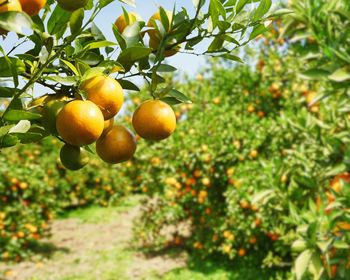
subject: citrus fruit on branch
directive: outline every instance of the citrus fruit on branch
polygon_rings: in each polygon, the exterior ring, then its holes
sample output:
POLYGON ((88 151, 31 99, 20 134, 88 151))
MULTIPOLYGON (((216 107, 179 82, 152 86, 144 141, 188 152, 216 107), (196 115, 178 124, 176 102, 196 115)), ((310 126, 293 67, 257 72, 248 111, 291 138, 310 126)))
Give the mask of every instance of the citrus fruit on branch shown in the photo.
POLYGON ((69 144, 73 145, 80 146, 88 145, 96 141, 101 135, 103 131, 104 127, 104 119, 103 115, 101 111, 97 105, 90 101, 74 100, 65 105, 59 113, 57 117, 56 126, 58 132, 62 139, 69 144))
POLYGON ((102 160, 108 163, 113 164, 120 163, 128 160, 132 157, 136 150, 136 141, 135 137, 130 130, 124 127, 119 125, 115 125, 105 133, 102 137, 97 140, 96 145, 96 149, 97 153, 102 160))
MULTIPOLYGON (((0 0, 0 13, 12 11, 22 12, 22 8, 20 2, 17 0, 0 0)), ((0 35, 6 35, 7 33, 7 31, 1 28, 0 29, 0 35)))
POLYGON ((67 144, 65 144, 61 149, 60 154, 60 158, 62 165, 66 168, 70 170, 78 170, 82 168, 87 164, 88 164, 89 160, 88 152, 84 149, 80 147, 74 146, 67 144))
MULTIPOLYGON (((169 33, 171 30, 171 26, 173 17, 173 13, 169 11, 166 11, 166 13, 168 21, 168 28, 163 25, 161 20, 161 15, 160 11, 158 11, 150 18, 147 24, 148 27, 152 27, 155 29, 149 30, 147 32, 149 36, 149 46, 154 50, 158 50, 162 40, 164 39, 165 33, 169 33)), ((164 53, 165 57, 169 57, 175 55, 181 48, 180 44, 175 46, 169 50, 167 50, 166 47, 172 45, 177 42, 173 40, 171 42, 167 42, 164 53)))
POLYGON ((40 10, 44 7, 47 1, 45 0, 19 0, 20 3, 22 7, 22 10, 28 14, 28 15, 33 16, 38 14, 40 10))
POLYGON ((120 84, 114 79, 110 77, 106 76, 96 76, 83 82, 80 88, 81 90, 85 91, 88 100, 92 101, 94 103, 100 108, 103 114, 105 121, 115 116, 120 110, 122 106, 124 99, 123 94, 123 90, 120 84))
POLYGON ((161 140, 166 138, 170 136, 174 131, 176 127, 176 117, 174 112, 170 105, 160 100, 151 100, 145 102, 138 107, 134 113, 132 120, 133 126, 138 135, 145 139, 150 140, 161 140))
POLYGON ((22 7, 19 1, 17 0, 1 0, 0 5, 0 13, 4 12, 13 11, 22 11, 22 7))
POLYGON ((140 18, 136 13, 132 12, 128 12, 126 18, 124 14, 123 14, 117 18, 116 22, 115 20, 115 25, 119 32, 120 33, 122 34, 127 26, 129 26, 140 20, 140 18))

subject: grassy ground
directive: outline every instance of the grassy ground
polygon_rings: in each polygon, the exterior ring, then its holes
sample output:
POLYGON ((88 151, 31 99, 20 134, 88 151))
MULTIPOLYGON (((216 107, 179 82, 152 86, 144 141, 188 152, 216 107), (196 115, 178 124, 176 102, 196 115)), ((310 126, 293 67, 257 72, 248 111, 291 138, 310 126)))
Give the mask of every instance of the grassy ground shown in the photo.
POLYGON ((51 253, 46 252, 42 260, 13 265, 0 264, 0 269, 7 280, 92 280, 139 279, 156 280, 160 279, 171 280, 200 280, 204 279, 215 280, 236 280, 240 279, 251 280, 286 279, 286 277, 278 276, 272 271, 263 272, 256 264, 242 260, 237 262, 228 264, 218 259, 204 260, 197 256, 193 256, 181 251, 171 251, 161 255, 145 256, 132 246, 130 242, 132 235, 132 220, 138 213, 138 197, 130 197, 117 207, 104 208, 96 207, 75 210, 67 213, 55 222, 53 226, 53 236, 45 243, 50 245, 42 248, 53 248, 51 253))

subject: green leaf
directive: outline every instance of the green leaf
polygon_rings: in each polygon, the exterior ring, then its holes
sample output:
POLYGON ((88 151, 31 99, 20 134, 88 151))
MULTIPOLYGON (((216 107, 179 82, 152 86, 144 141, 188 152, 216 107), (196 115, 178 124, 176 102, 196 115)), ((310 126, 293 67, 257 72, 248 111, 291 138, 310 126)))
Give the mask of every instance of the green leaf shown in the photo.
POLYGON ((20 74, 25 72, 25 65, 22 61, 17 58, 11 57, 0 57, 0 77, 12 77, 13 75, 13 73, 11 69, 10 68, 11 67, 18 73, 16 74, 20 74), (8 63, 10 63, 10 67, 9 67, 8 63))
POLYGON ((40 133, 32 132, 29 132, 25 133, 16 133, 10 134, 15 136, 20 141, 20 143, 25 144, 36 142, 47 136, 45 135, 40 133))
POLYGON ((313 79, 317 79, 325 77, 329 75, 329 72, 325 70, 316 68, 312 69, 310 69, 301 73, 300 75, 306 78, 313 79))
POLYGON ((119 0, 119 1, 128 5, 136 8, 135 0, 119 0))
POLYGON ((109 46, 115 46, 116 44, 116 43, 109 41, 100 41, 96 42, 92 42, 88 44, 84 47, 84 51, 85 50, 97 49, 109 46))
POLYGON ((350 73, 349 69, 345 68, 341 68, 337 70, 328 77, 331 80, 337 82, 343 82, 349 80, 350 80, 350 73))
POLYGON ((9 130, 9 133, 26 133, 30 129, 31 125, 30 121, 26 120, 21 120, 14 126, 9 130))
POLYGON ((260 3, 253 16, 252 21, 255 22, 261 19, 269 10, 272 4, 272 1, 270 0, 261 0, 260 3))
POLYGON ((271 197, 275 196, 274 190, 268 189, 269 190, 264 190, 254 195, 251 200, 251 204, 256 204, 261 202, 261 203, 265 204, 271 197))
POLYGON ((226 59, 227 59, 241 63, 244 63, 241 58, 235 55, 229 54, 224 54, 219 56, 222 57, 226 59))
POLYGON ((158 72, 174 72, 178 69, 170 65, 166 64, 162 64, 158 66, 157 71, 158 72))
POLYGON ((175 105, 183 103, 177 99, 173 97, 163 97, 165 98, 161 98, 160 100, 170 105, 175 105))
POLYGON ((73 12, 70 18, 70 25, 71 33, 73 34, 77 34, 81 29, 84 17, 84 9, 82 8, 73 12))
POLYGON ((71 13, 62 9, 59 5, 56 5, 56 6, 49 19, 47 24, 48 32, 53 35, 57 35, 55 36, 58 37, 65 32, 66 29, 69 21, 70 21, 71 13))
POLYGON ((60 83, 60 84, 68 86, 76 85, 78 81, 78 77, 74 76, 68 76, 66 77, 60 76, 56 75, 58 76, 48 76, 44 77, 44 79, 60 83))
POLYGON ((140 27, 138 22, 135 22, 134 24, 126 26, 125 30, 124 30, 122 35, 126 41, 127 47, 130 47, 136 45, 140 40, 140 27))
POLYGON ((0 13, 0 28, 9 31, 13 31, 19 34, 24 35, 23 30, 23 28, 28 29, 33 29, 33 23, 31 19, 27 14, 21 12, 17 12, 11 11, 9 12, 4 12, 0 13))
POLYGON ((296 276, 297 280, 303 279, 302 278, 308 267, 312 256, 312 254, 311 250, 307 249, 308 250, 303 251, 297 258, 295 262, 295 268, 296 276))
POLYGON ((4 135, 4 136, 0 138, 0 148, 3 148, 10 147, 14 146, 18 144, 18 138, 16 136, 8 134, 4 135))
POLYGON ((250 0, 239 0, 235 8, 235 13, 238 14, 250 0))
POLYGON ((65 65, 66 63, 66 65, 75 75, 79 76, 79 73, 77 69, 71 62, 61 59, 61 60, 65 65))
POLYGON ((169 91, 168 95, 171 97, 172 97, 176 99, 182 103, 192 103, 192 101, 185 95, 179 91, 175 89, 173 89, 169 91))
POLYGON ((86 71, 83 76, 81 80, 84 81, 96 76, 100 76, 104 75, 103 70, 104 72, 104 68, 102 67, 93 67, 95 68, 91 68, 86 71))
POLYGON ((126 71, 130 69, 134 62, 138 61, 149 56, 153 50, 150 48, 136 46, 125 49, 125 50, 122 51, 117 60, 117 61, 123 65, 126 71))
POLYGON ((0 87, 0 97, 2 98, 6 98, 13 97, 14 93, 15 95, 16 90, 14 88, 4 87, 0 87))
POLYGON ((255 26, 252 31, 250 35, 249 40, 251 40, 255 38, 259 35, 267 31, 268 30, 263 24, 259 24, 255 26))
POLYGON ((272 12, 268 17, 269 18, 281 17, 281 16, 289 14, 294 13, 294 11, 289 9, 283 8, 272 12))
POLYGON ((221 35, 216 37, 215 37, 211 44, 209 46, 207 51, 210 52, 215 52, 222 49, 222 47, 225 41, 225 35, 221 35))
POLYGON ((317 253, 313 253, 310 263, 309 268, 310 273, 314 276, 314 280, 317 280, 321 278, 321 274, 322 275, 324 270, 320 257, 317 253))
POLYGON ((113 2, 115 0, 99 0, 99 4, 100 8, 102 8, 113 2))
POLYGON ((112 27, 113 33, 121 49, 124 50, 126 48, 127 44, 125 39, 119 32, 115 25, 113 23, 112 27))
POLYGON ((13 125, 8 125, 0 127, 0 137, 2 137, 7 134, 14 125, 12 124, 13 125))
POLYGON ((41 118, 42 117, 40 114, 34 113, 28 111, 20 110, 9 110, 3 117, 4 119, 8 121, 12 121, 31 120, 36 120, 41 118))
POLYGON ((133 83, 127 80, 120 79, 116 80, 120 83, 123 89, 135 91, 140 91, 139 87, 137 86, 133 83))

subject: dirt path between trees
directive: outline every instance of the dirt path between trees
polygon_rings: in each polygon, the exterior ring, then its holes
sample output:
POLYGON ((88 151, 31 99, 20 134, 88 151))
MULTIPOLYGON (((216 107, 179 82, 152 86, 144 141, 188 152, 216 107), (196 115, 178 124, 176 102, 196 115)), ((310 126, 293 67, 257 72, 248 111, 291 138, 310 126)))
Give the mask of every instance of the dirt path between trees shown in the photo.
POLYGON ((116 210, 105 219, 101 216, 101 221, 84 221, 78 218, 70 218, 54 221, 52 227, 52 235, 49 239, 45 240, 45 246, 41 249, 45 253, 50 252, 50 256, 37 261, 23 262, 19 264, 7 265, 0 263, 0 279, 13 280, 74 280, 79 279, 90 280, 97 279, 101 280, 114 279, 143 279, 147 278, 151 275, 154 279, 160 279, 163 274, 173 269, 185 266, 186 260, 186 256, 182 255, 174 257, 170 257, 162 255, 148 258, 144 255, 134 250, 130 243, 132 236, 132 222, 139 212, 137 206, 121 212, 116 210))

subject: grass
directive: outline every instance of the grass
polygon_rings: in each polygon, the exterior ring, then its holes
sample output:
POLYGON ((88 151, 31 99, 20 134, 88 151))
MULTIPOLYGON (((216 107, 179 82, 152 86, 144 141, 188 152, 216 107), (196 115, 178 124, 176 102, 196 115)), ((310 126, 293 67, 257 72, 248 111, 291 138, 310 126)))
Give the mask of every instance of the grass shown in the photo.
POLYGON ((90 206, 86 208, 80 208, 62 213, 59 218, 62 219, 68 219, 72 218, 77 219, 84 223, 90 223, 95 224, 107 222, 119 215, 119 213, 126 211, 134 207, 139 203, 140 196, 131 196, 127 198, 124 198, 118 201, 118 206, 112 206, 104 208, 100 206, 90 206))
MULTIPOLYGON (((203 259, 198 255, 191 255, 190 253, 186 267, 174 269, 162 276, 157 275, 157 272, 151 270, 147 267, 147 262, 142 264, 146 267, 144 275, 137 279, 153 280, 157 280, 161 279, 166 280, 237 280, 284 280, 289 278, 281 271, 277 272, 272 270, 261 270, 259 265, 251 258, 238 259, 232 263, 219 258, 203 259)), ((75 260, 72 264, 72 272, 60 276, 58 275, 53 278, 50 274, 39 279, 71 280, 93 280, 97 279, 104 280, 120 279, 127 280, 132 280, 128 274, 128 268, 135 267, 134 258, 138 251, 127 244, 121 244, 117 242, 109 250, 86 252, 86 255, 75 260), (84 257, 93 258, 93 264, 89 266, 88 270, 78 273, 74 271, 74 265, 84 262, 84 257)), ((104 208, 96 206, 70 211, 60 218, 64 219, 71 218, 79 219, 83 223, 99 224, 105 222, 118 218, 119 214, 136 206, 140 198, 135 196, 124 200, 119 206, 115 207, 104 208)), ((167 256, 174 257, 182 251, 172 250, 165 253, 167 256)), ((58 258, 65 258, 65 253, 58 255, 58 258)), ((30 280, 39 280, 35 277, 30 280)))

